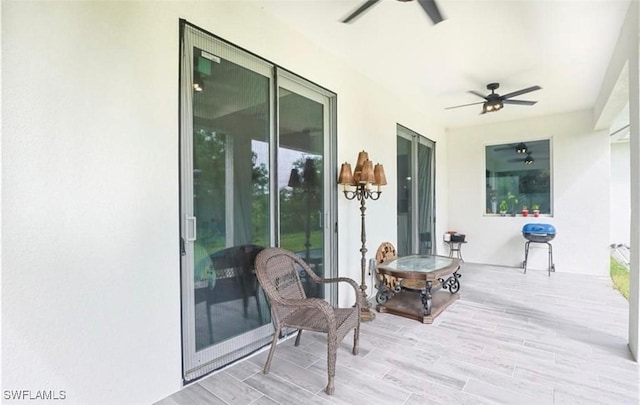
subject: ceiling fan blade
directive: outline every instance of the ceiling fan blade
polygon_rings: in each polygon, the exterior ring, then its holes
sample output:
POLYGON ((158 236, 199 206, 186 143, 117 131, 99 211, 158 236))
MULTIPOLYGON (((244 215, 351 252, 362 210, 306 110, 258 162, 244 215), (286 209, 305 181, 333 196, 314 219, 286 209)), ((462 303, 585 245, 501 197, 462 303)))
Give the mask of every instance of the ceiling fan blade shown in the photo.
POLYGON ((432 21, 434 25, 439 23, 443 21, 444 19, 435 1, 436 0, 418 0, 418 2, 427 14, 432 21))
POLYGON ((341 22, 345 23, 349 23, 356 19, 358 17, 368 9, 379 2, 381 0, 368 0, 363 3, 354 11, 341 22))
POLYGON ((483 94, 477 91, 473 90, 469 91, 469 93, 473 94, 486 100, 488 100, 488 98, 483 94))
POLYGON ((517 96, 534 91, 542 89, 541 88, 541 87, 536 85, 510 93, 506 94, 500 97, 504 100, 505 99, 506 99, 517 96))
POLYGON ((505 104, 524 105, 533 105, 537 103, 537 101, 517 100, 511 100, 507 99, 502 101, 504 105, 505 104))
POLYGON ((479 102, 478 102, 466 104, 454 106, 444 108, 447 110, 450 109, 453 109, 468 106, 482 104, 485 102, 483 101, 479 102))

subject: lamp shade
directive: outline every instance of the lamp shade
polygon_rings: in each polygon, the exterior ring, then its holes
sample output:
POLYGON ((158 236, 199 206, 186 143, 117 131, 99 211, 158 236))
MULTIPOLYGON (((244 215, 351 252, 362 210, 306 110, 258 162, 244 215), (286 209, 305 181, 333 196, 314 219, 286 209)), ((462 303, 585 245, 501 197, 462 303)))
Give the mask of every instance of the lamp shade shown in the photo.
POLYGON ((351 167, 349 163, 346 162, 341 165, 341 168, 338 179, 338 184, 343 185, 348 185, 352 184, 353 180, 353 177, 351 167))
POLYGON ((359 178, 359 183, 365 183, 363 184, 370 183, 374 183, 375 179, 373 168, 373 164, 370 160, 366 160, 363 165, 362 173, 360 179, 359 178))
POLYGON ((379 185, 387 185, 386 174, 385 176, 384 168, 382 164, 376 164, 374 168, 374 177, 375 179, 374 184, 379 185))
POLYGON ((359 152, 355 169, 355 171, 358 171, 363 169, 364 164, 368 159, 368 154, 367 152, 363 150, 364 151, 359 152))
POLYGON ((288 186, 293 188, 297 188, 301 186, 301 179, 297 169, 293 168, 291 171, 288 183, 288 186))

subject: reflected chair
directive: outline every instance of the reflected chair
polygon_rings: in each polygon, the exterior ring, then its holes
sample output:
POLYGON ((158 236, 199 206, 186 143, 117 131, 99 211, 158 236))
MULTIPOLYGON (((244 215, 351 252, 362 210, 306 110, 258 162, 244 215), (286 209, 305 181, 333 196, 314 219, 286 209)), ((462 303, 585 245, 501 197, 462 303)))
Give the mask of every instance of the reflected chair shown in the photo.
POLYGON ((232 247, 217 251, 210 256, 211 261, 216 272, 219 286, 214 291, 214 296, 211 303, 217 303, 242 298, 244 318, 248 318, 248 309, 249 297, 254 296, 256 301, 257 309, 262 324, 262 316, 258 293, 256 277, 254 273, 254 262, 257 255, 265 247, 249 244, 232 247))
POLYGON ((214 343, 214 328, 211 307, 218 304, 242 299, 244 319, 250 318, 248 309, 249 299, 253 296, 256 302, 257 320, 261 325, 263 321, 263 313, 260 302, 258 284, 255 274, 254 265, 255 257, 265 247, 248 244, 226 248, 209 255, 201 245, 196 244, 194 250, 195 274, 195 306, 202 302, 206 302, 206 312, 209 337, 209 343, 214 343))
POLYGON ((269 371, 272 359, 282 328, 291 328, 299 330, 294 345, 299 346, 302 331, 307 330, 326 333, 327 339, 328 383, 325 390, 328 395, 332 395, 335 390, 334 382, 337 347, 349 331, 354 328, 354 341, 352 353, 357 356, 358 351, 360 320, 360 304, 358 298, 358 286, 354 280, 345 277, 331 278, 322 278, 315 274, 307 264, 302 259, 292 252, 278 248, 267 248, 258 254, 255 264, 257 277, 271 305, 272 321, 275 329, 272 343, 264 369, 266 375, 269 371), (356 299, 355 306, 347 308, 337 308, 332 306, 325 300, 318 298, 307 298, 301 279, 300 272, 304 272, 312 280, 316 283, 329 283, 346 282, 353 287, 356 299))

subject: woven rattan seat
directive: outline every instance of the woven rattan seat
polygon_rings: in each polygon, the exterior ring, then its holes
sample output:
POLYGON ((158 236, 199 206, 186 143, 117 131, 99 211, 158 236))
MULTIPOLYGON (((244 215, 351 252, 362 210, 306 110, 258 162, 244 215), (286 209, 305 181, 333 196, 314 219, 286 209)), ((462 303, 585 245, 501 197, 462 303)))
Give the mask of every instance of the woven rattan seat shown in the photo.
POLYGON ((279 248, 267 248, 258 254, 255 264, 256 272, 259 282, 265 292, 271 307, 272 321, 275 329, 272 343, 264 369, 264 374, 268 373, 272 359, 282 328, 293 328, 298 330, 295 346, 299 346, 302 330, 307 330, 326 333, 327 337, 328 384, 325 390, 328 395, 332 395, 335 390, 334 381, 337 346, 353 328, 354 332, 353 354, 357 355, 358 349, 360 318, 360 304, 358 300, 358 285, 351 279, 342 277, 326 279, 316 275, 305 262, 293 253, 279 248), (330 283, 345 282, 351 285, 355 291, 356 302, 353 307, 345 308, 335 308, 322 298, 307 298, 300 277, 300 272, 305 272, 310 279, 317 283, 330 283))

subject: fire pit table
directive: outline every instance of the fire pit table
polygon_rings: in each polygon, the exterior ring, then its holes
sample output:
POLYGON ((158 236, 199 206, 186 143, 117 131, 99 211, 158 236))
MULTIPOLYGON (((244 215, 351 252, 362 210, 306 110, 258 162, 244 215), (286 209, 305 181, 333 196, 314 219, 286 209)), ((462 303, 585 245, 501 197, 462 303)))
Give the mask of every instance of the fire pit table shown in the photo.
POLYGON ((556 230, 554 226, 549 224, 535 223, 530 223, 523 226, 522 231, 523 237, 527 240, 525 244, 525 257, 522 266, 526 275, 526 272, 530 243, 542 243, 548 245, 548 275, 550 276, 551 272, 555 272, 555 266, 553 262, 553 251, 552 246, 549 242, 555 238, 556 234, 556 230))
POLYGON ((376 294, 377 310, 382 313, 387 312, 429 324, 448 306, 459 297, 460 284, 459 279, 462 275, 458 273, 461 264, 458 259, 434 255, 412 255, 396 258, 378 265, 376 270, 383 279, 377 284, 378 293, 376 294))

